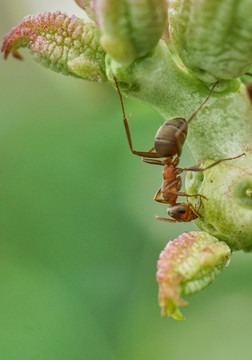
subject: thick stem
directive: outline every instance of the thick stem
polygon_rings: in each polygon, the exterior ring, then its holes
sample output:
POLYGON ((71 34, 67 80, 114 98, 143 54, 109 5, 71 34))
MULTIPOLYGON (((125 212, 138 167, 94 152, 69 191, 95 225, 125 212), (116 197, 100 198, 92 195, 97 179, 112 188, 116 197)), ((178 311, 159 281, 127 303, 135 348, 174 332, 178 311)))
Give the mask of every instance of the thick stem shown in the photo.
MULTIPOLYGON (((191 75, 188 71, 177 65, 168 47, 164 41, 160 41, 156 49, 150 54, 127 67, 119 64, 107 57, 107 76, 112 82, 115 75, 125 96, 138 99, 148 104, 158 111, 166 119, 180 116, 188 119, 209 93, 209 87, 191 75)), ((252 107, 244 86, 238 80, 220 82, 208 102, 191 123, 189 129, 187 143, 196 160, 211 159, 233 156, 243 152, 251 150, 252 118, 252 107)))
MULTIPOLYGON (((245 88, 238 79, 229 81, 220 81, 211 97, 190 124, 186 142, 196 160, 211 160, 236 156, 244 152, 247 153, 244 157, 222 163, 203 173, 193 173, 187 177, 186 190, 189 194, 199 193, 207 197, 199 207, 199 197, 188 199, 199 212, 200 216, 197 223, 200 228, 228 244, 232 250, 239 250, 252 251, 252 233, 251 229, 252 213, 251 189, 252 127, 252 110, 250 101, 245 88)), ((209 92, 209 87, 177 65, 166 44, 161 41, 153 53, 126 68, 107 58, 107 75, 110 80, 116 76, 123 93, 130 97, 139 99, 150 105, 160 113, 164 118, 183 117, 187 119, 202 103, 209 92)))

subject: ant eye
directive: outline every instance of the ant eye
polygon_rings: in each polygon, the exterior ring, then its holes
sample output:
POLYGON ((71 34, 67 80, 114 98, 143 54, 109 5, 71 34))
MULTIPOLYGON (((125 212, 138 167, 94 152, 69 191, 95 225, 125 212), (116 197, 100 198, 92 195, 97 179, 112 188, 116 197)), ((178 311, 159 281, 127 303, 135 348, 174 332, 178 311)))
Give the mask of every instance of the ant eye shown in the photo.
POLYGON ((186 212, 187 211, 183 208, 179 208, 178 211, 179 214, 185 214, 186 212))

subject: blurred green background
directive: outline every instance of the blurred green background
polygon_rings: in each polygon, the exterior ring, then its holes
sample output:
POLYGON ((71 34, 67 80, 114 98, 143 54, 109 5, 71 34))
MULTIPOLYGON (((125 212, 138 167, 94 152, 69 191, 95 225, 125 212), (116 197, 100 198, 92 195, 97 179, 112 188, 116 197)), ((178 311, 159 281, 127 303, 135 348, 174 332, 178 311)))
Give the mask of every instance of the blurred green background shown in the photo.
MULTIPOLYGON (((161 319, 157 299, 158 288, 155 280, 156 264, 160 252, 168 241, 184 231, 195 229, 193 224, 174 225, 155 221, 154 215, 166 216, 165 205, 154 203, 153 197, 162 180, 161 169, 141 162, 140 158, 131 155, 126 140, 118 94, 108 85, 94 84, 53 73, 36 64, 28 51, 22 51, 26 62, 20 62, 10 57, 8 63, 0 59, 0 92, 1 110, 0 133, 0 360, 88 360, 103 359, 107 360, 226 359, 251 359, 252 312, 251 255, 236 252, 230 266, 215 283, 200 293, 189 298, 190 306, 183 310, 187 320, 181 323, 169 318, 161 319)), ((70 15, 82 13, 72 0, 37 2, 0 0, 0 32, 2 37, 27 14, 43 10, 52 11, 60 9, 70 15)), ((151 147, 156 129, 163 121, 157 113, 142 104, 125 100, 127 112, 132 114, 130 121, 135 148, 141 150, 151 147)), ((181 165, 190 165, 194 163, 185 146, 181 165)))

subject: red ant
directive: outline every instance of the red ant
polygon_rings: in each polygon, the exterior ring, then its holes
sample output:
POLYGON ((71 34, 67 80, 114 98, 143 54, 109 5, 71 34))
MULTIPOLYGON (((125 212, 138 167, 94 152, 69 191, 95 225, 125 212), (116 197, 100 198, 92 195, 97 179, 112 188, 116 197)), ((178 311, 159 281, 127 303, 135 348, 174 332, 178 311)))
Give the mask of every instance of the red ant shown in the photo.
POLYGON ((182 147, 185 141, 187 134, 188 125, 202 108, 209 98, 218 82, 218 81, 213 85, 207 97, 194 113, 190 117, 187 121, 183 118, 174 118, 166 121, 158 130, 155 136, 154 145, 148 152, 138 151, 133 149, 130 131, 125 111, 122 95, 116 78, 114 76, 114 79, 119 95, 121 103, 123 115, 123 119, 129 145, 131 152, 134 154, 142 157, 142 161, 151 164, 164 166, 163 175, 163 183, 155 195, 154 200, 158 202, 171 205, 167 209, 168 215, 174 219, 165 218, 156 216, 155 218, 163 221, 175 223, 180 222, 189 222, 200 216, 198 212, 191 203, 176 203, 178 196, 194 197, 198 196, 202 198, 207 199, 204 195, 198 194, 188 194, 180 191, 182 184, 181 177, 177 176, 184 171, 198 171, 202 172, 222 162, 223 161, 235 159, 244 155, 244 153, 235 157, 222 159, 218 160, 205 168, 181 168, 177 167, 179 163, 182 147), (165 157, 164 161, 157 158, 161 158, 165 157), (174 160, 173 159, 173 155, 177 155, 174 160), (162 195, 162 199, 158 199, 162 195))

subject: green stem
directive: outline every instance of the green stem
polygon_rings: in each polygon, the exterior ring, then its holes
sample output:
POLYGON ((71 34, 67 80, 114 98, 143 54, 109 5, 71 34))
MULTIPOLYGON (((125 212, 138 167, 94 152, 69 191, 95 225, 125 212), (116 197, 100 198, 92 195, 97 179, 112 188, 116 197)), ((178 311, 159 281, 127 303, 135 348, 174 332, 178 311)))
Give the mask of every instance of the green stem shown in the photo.
MULTIPOLYGON (((160 41, 155 50, 144 58, 138 60, 129 66, 124 66, 116 62, 107 56, 106 62, 108 78, 113 82, 113 76, 117 77, 122 90, 125 95, 142 101, 148 104, 156 110, 166 119, 177 117, 188 118, 204 100, 209 92, 209 87, 195 77, 186 70, 178 66, 165 41, 160 41)), ((238 80, 221 81, 207 103, 190 125, 187 140, 187 144, 196 160, 211 159, 234 156, 244 151, 251 151, 252 115, 252 107, 244 86, 238 80)))
MULTIPOLYGON (((251 182, 252 134, 252 110, 250 101, 245 88, 238 79, 219 82, 207 103, 189 125, 188 136, 186 142, 196 160, 208 160, 203 166, 208 165, 210 160, 233 157, 246 151, 246 155, 236 160, 226 161, 204 172, 188 174, 185 184, 187 194, 201 193, 209 200, 203 200, 199 205, 199 197, 192 197, 188 199, 199 212, 200 216, 197 220, 198 226, 203 230, 228 244, 232 250, 242 249, 246 251, 252 251, 252 230, 251 226, 252 218, 251 182)), ((139 99, 153 107, 166 119, 177 117, 188 119, 191 115, 202 103, 208 94, 211 84, 207 86, 184 69, 177 65, 165 42, 161 41, 156 49, 150 54, 127 67, 119 64, 107 57, 106 62, 107 77, 112 81, 115 75, 124 94, 130 97, 139 99)))

